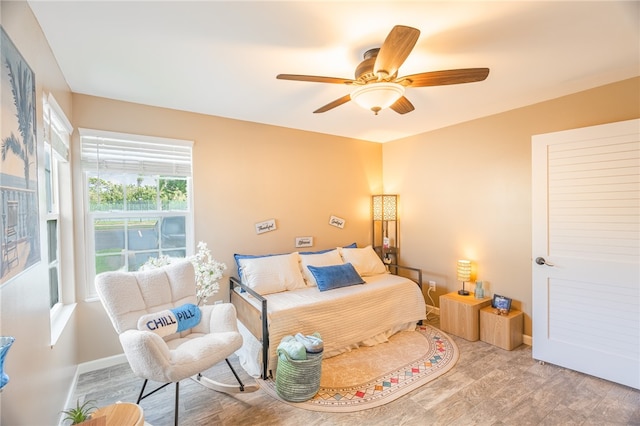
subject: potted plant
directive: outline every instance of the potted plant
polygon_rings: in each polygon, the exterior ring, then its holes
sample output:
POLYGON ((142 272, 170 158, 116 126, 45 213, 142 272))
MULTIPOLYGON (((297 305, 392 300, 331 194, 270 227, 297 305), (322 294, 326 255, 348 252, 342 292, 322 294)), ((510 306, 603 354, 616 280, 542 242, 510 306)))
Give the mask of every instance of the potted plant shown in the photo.
POLYGON ((80 424, 91 419, 91 413, 97 409, 92 400, 88 400, 81 405, 78 398, 76 406, 77 407, 62 411, 62 413, 66 415, 62 421, 71 420, 72 425, 80 424))

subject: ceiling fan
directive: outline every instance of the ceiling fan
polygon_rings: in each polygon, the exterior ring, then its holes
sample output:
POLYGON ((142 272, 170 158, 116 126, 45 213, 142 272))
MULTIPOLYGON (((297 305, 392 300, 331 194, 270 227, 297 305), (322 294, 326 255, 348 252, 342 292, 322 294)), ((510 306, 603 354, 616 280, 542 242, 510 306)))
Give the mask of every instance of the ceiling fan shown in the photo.
POLYGON ((478 68, 458 69, 419 73, 398 78, 398 70, 407 58, 414 47, 420 34, 420 30, 407 26, 397 25, 391 31, 380 48, 373 48, 364 53, 364 59, 357 67, 355 71, 355 79, 291 74, 277 74, 277 79, 351 85, 356 88, 350 93, 327 104, 314 111, 314 113, 323 113, 352 100, 367 109, 371 110, 377 115, 380 110, 388 107, 400 114, 405 114, 415 109, 411 102, 404 96, 405 87, 423 87, 465 83, 481 81, 487 78, 489 72, 489 68, 478 68))

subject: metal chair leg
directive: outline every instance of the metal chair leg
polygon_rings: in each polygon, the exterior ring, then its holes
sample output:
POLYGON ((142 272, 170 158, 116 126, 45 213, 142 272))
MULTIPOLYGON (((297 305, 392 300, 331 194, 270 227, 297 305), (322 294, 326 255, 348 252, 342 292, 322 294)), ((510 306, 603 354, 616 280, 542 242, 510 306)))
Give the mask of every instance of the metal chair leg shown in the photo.
POLYGON ((236 372, 227 358, 225 358, 225 360, 239 384, 240 386, 240 391, 244 391, 244 385, 243 383, 236 372))
MULTIPOLYGON (((145 379, 141 390, 137 400, 136 404, 139 404, 141 400, 149 396, 171 384, 172 383, 166 383, 162 385, 150 392, 145 395, 144 393, 146 386, 148 382, 148 379, 145 379)), ((179 404, 179 381, 175 382, 176 387, 175 392, 174 422, 175 426, 178 426, 179 404)))
POLYGON ((179 403, 179 382, 180 381, 176 382, 175 397, 174 419, 174 426, 178 426, 179 403))
POLYGON ((145 381, 141 390, 137 403, 138 403, 143 399, 147 398, 148 397, 167 386, 171 384, 171 382, 163 384, 154 390, 146 394, 143 394, 148 381, 148 379, 145 379, 145 381))
MULTIPOLYGON (((172 383, 166 383, 145 395, 144 393, 149 379, 145 379, 136 403, 139 404, 141 400, 151 395, 172 383)), ((178 426, 179 418, 179 380, 175 384, 175 395, 174 418, 174 425, 178 426)), ((196 381, 210 388, 224 392, 228 389, 217 389, 217 382, 210 382, 214 385, 202 382, 205 378, 199 373, 192 378, 196 381)), ((224 359, 239 384, 239 389, 241 392, 245 391, 245 386, 228 359, 224 359)), ((250 385, 249 391, 253 391, 257 389, 250 385)))
POLYGON ((143 398, 143 394, 147 384, 148 380, 149 379, 145 379, 141 390, 137 400, 136 404, 139 404, 140 402, 143 398))

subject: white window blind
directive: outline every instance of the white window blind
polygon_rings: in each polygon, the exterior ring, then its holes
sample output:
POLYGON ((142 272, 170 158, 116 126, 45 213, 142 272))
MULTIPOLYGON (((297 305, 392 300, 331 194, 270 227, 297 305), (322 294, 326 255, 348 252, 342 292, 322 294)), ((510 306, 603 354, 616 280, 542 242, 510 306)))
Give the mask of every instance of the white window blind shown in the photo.
POLYGON ((166 175, 184 177, 191 177, 192 172, 191 158, 193 142, 189 141, 137 136, 129 138, 125 135, 106 132, 91 131, 81 129, 81 157, 83 169, 100 171, 166 175))

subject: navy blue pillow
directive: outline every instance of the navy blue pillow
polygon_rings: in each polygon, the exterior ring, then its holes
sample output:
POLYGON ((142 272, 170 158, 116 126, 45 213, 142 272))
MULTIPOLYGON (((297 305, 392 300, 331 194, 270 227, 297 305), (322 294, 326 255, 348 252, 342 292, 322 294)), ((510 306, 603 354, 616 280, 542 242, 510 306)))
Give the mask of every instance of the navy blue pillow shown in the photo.
POLYGON ((318 289, 323 291, 360 284, 365 284, 365 282, 355 269, 351 263, 346 263, 345 264, 317 267, 319 266, 308 265, 307 267, 316 280, 318 289))

